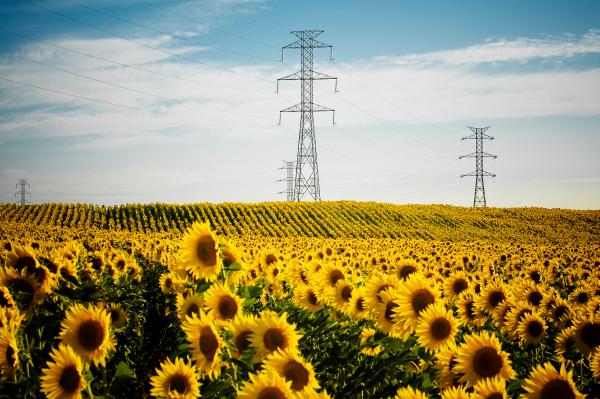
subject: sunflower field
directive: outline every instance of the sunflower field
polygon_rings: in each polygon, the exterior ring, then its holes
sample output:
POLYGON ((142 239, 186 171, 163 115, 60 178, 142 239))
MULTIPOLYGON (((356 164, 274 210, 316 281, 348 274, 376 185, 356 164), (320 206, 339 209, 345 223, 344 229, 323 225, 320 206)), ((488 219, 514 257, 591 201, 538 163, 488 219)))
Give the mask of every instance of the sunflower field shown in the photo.
POLYGON ((444 206, 411 206, 350 202, 315 203, 213 204, 170 205, 158 204, 105 207, 78 204, 0 205, 0 398, 230 398, 253 399, 332 398, 553 399, 600 398, 600 211, 574 211, 532 208, 510 209, 475 209, 444 206))

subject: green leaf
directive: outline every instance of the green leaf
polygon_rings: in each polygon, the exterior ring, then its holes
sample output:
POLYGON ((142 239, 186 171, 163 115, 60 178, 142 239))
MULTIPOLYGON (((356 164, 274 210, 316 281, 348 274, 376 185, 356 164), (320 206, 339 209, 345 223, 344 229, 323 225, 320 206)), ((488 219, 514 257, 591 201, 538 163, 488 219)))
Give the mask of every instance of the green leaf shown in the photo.
POLYGON ((114 377, 115 378, 136 378, 136 375, 134 371, 130 368, 128 364, 122 361, 118 364, 114 377))

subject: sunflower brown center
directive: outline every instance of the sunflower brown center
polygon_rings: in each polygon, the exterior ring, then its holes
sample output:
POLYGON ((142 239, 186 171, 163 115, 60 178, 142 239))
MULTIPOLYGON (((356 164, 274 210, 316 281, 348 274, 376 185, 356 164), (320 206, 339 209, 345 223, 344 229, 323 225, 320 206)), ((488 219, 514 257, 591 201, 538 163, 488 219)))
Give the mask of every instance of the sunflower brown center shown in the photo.
POLYGON ((392 319, 394 308, 396 308, 398 305, 393 301, 391 301, 386 304, 385 314, 384 315, 385 319, 391 323, 393 322, 393 319, 392 319))
POLYGON ((78 342, 85 350, 90 351, 97 349, 101 345, 104 340, 105 336, 105 332, 103 327, 99 321, 95 320, 87 320, 81 324, 78 333, 78 342))
POLYGON ((534 282, 539 283, 541 280, 541 276, 539 272, 537 271, 533 271, 530 273, 530 277, 534 282))
POLYGON ((199 347, 200 351, 205 357, 208 361, 213 361, 214 357, 218 348, 218 342, 217 338, 210 327, 203 327, 199 339, 199 347))
POLYGON ((301 390, 308 384, 309 378, 309 372, 301 363, 294 360, 288 361, 283 370, 283 373, 286 380, 291 381, 291 385, 292 389, 296 391, 301 390))
POLYGON ((9 366, 10 367, 14 367, 16 364, 15 352, 12 346, 8 346, 6 350, 6 357, 7 363, 9 366))
POLYGON ((555 319, 558 320, 568 312, 568 307, 564 305, 561 305, 557 306, 554 312, 555 319))
POLYGON ((188 379, 185 375, 179 374, 173 374, 169 379, 169 391, 175 391, 180 394, 186 393, 190 387, 188 379))
POLYGON ((485 399, 504 399, 504 397, 502 393, 495 392, 485 397, 485 399))
POLYGON ((528 299, 527 297, 529 303, 534 306, 539 306, 543 298, 543 295, 538 291, 533 291, 528 295, 528 299))
POLYGON ((33 299, 33 294, 35 290, 33 286, 27 280, 20 278, 15 279, 11 280, 7 283, 7 287, 17 292, 21 295, 21 303, 20 310, 27 308, 31 303, 33 299))
POLYGON ((223 262, 224 266, 228 267, 229 266, 236 262, 236 260, 235 256, 232 252, 228 250, 224 250, 222 253, 223 257, 223 262))
POLYGON ((494 291, 492 292, 491 292, 488 298, 488 302, 489 304, 492 308, 496 308, 501 302, 505 300, 505 295, 503 291, 494 291))
POLYGON ((238 307, 237 303, 233 297, 229 296, 224 296, 219 300, 218 307, 219 312, 223 317, 225 319, 233 319, 238 311, 238 307))
POLYGON ((246 351, 250 345, 250 341, 249 338, 252 333, 252 331, 248 330, 246 330, 237 335, 234 341, 234 344, 236 348, 239 353, 242 353, 246 351))
POLYGON ((8 307, 8 301, 5 296, 4 293, 0 292, 0 307, 8 307))
POLYGON ((110 315, 111 320, 113 323, 119 321, 121 315, 118 309, 114 308, 112 310, 111 308, 110 315))
POLYGON ((465 279, 461 278, 456 280, 455 280, 452 287, 454 294, 458 294, 465 290, 468 286, 468 282, 465 279))
POLYGON ((347 285, 342 289, 341 296, 347 303, 350 299, 352 294, 352 290, 351 286, 347 285))
POLYGON ((364 306, 364 299, 365 298, 361 297, 356 301, 356 309, 359 311, 363 311, 365 309, 364 306))
POLYGON ((271 265, 271 264, 276 262, 277 261, 277 257, 275 255, 271 254, 267 254, 265 260, 267 265, 271 265))
POLYGON ((472 320, 474 320, 476 317, 474 306, 474 302, 472 301, 465 303, 467 317, 472 320))
POLYGON ((101 270, 104 263, 102 259, 98 257, 96 257, 92 259, 92 268, 97 271, 99 271, 101 270))
POLYGON ((548 381, 541 390, 540 399, 575 399, 575 394, 572 389, 568 382, 560 379, 553 379, 555 380, 548 381))
POLYGON ((196 246, 196 251, 198 258, 203 264, 207 266, 211 266, 216 264, 216 257, 217 255, 215 247, 215 242, 211 235, 202 235, 198 240, 196 246))
POLYGON ((195 314, 199 314, 200 312, 199 306, 195 303, 191 303, 188 307, 186 312, 186 316, 192 317, 194 313, 195 314))
POLYGON ((300 276, 301 281, 305 284, 308 284, 308 280, 306 275, 304 271, 305 270, 301 270, 299 274, 300 276))
POLYGON ((476 351, 473 357, 473 368, 478 375, 485 378, 494 376, 499 373, 503 365, 503 361, 501 356, 497 353, 496 349, 489 347, 483 347, 476 351))
POLYGON ((344 279, 344 277, 343 273, 339 270, 335 269, 337 270, 333 270, 329 275, 329 280, 331 285, 334 286, 339 280, 344 279))
POLYGON ((428 306, 433 303, 434 303, 435 299, 434 297, 428 289, 419 289, 413 294, 412 299, 412 306, 417 316, 428 306))
POLYGON ((536 320, 532 320, 534 321, 530 321, 527 325, 527 334, 532 337, 538 337, 542 335, 543 331, 543 324, 536 320))
POLYGON ((81 377, 75 365, 69 365, 63 369, 59 380, 59 384, 64 391, 69 394, 74 394, 78 390, 80 385, 81 377))
POLYGON ((286 397, 285 393, 280 390, 279 388, 275 387, 267 387, 263 389, 262 389, 258 395, 257 399, 286 399, 286 397))
POLYGON ((20 271, 21 270, 26 269, 28 273, 33 273, 36 267, 36 263, 34 258, 30 256, 23 256, 18 259, 15 263, 15 268, 20 271))
POLYGON ((279 328, 268 328, 264 334, 263 340, 265 347, 271 351, 273 351, 279 348, 283 348, 285 344, 285 338, 282 332, 279 328))
POLYGON ((581 304, 585 304, 588 301, 589 297, 587 293, 586 292, 582 292, 577 295, 577 302, 581 304))
POLYGON ((399 272, 400 277, 404 279, 410 275, 416 272, 417 270, 414 266, 410 265, 406 265, 401 268, 399 272))
POLYGON ((584 343, 588 346, 594 348, 600 345, 600 323, 586 323, 581 329, 581 338, 584 343))
POLYGON ((318 299, 314 292, 311 289, 308 293, 307 298, 310 304, 316 306, 318 303, 318 299))
POLYGON ((430 332, 434 339, 438 340, 443 340, 449 337, 451 333, 451 323, 447 319, 443 317, 439 317, 432 322, 430 326, 430 332))

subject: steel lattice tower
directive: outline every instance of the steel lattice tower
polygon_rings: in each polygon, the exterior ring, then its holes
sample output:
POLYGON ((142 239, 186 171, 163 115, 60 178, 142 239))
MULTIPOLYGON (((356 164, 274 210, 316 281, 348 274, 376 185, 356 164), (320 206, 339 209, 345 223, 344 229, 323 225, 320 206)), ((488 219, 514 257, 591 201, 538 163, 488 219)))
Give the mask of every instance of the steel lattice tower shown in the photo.
POLYGON ((333 109, 324 107, 313 102, 313 80, 320 80, 335 79, 337 92, 337 78, 321 73, 313 71, 313 49, 318 48, 330 48, 330 60, 332 60, 333 47, 315 39, 324 31, 318 30, 291 31, 298 39, 282 48, 282 62, 285 49, 300 49, 301 59, 301 70, 277 80, 277 91, 278 93, 280 80, 301 80, 301 101, 297 104, 280 111, 279 123, 281 123, 281 112, 300 112, 300 123, 294 184, 293 201, 299 201, 308 193, 316 201, 320 200, 320 190, 314 122, 314 112, 326 112, 331 111, 333 115, 333 121, 335 125, 335 114, 333 109))
POLYGON ((31 193, 27 191, 26 192, 25 186, 31 187, 30 186, 30 185, 27 181, 27 179, 19 179, 18 182, 15 187, 19 188, 20 185, 20 191, 16 192, 14 196, 20 195, 20 199, 19 202, 22 207, 30 202, 26 199, 27 194, 31 199, 31 193))
POLYGON ((476 152, 466 155, 460 156, 459 159, 466 158, 475 158, 476 162, 476 171, 461 175, 461 178, 467 176, 475 176, 476 178, 473 205, 475 207, 486 207, 486 202, 484 182, 484 176, 493 177, 497 175, 485 171, 483 167, 483 158, 497 158, 497 156, 487 153, 483 151, 483 140, 492 140, 495 138, 484 133, 491 127, 477 128, 472 127, 468 127, 473 133, 472 135, 461 138, 461 140, 474 139, 476 143, 476 152))
POLYGON ((279 170, 286 170, 286 178, 277 180, 277 182, 282 182, 282 181, 286 182, 286 190, 280 192, 277 194, 286 194, 286 201, 294 201, 294 167, 295 161, 284 161, 284 166, 280 167, 279 170))

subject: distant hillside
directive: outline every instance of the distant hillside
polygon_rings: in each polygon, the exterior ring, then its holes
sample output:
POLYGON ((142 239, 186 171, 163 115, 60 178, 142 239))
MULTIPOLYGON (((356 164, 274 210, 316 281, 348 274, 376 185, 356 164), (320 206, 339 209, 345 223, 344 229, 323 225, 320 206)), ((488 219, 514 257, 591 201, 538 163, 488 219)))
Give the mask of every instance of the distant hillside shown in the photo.
POLYGON ((338 202, 298 203, 259 203, 253 204, 233 203, 213 204, 205 203, 178 205, 162 204, 107 206, 76 204, 51 204, 20 206, 9 204, 0 204, 0 220, 35 225, 43 224, 65 227, 111 229, 122 231, 151 232, 183 231, 196 220, 208 220, 214 229, 225 235, 255 235, 279 237, 298 236, 344 238, 414 238, 458 241, 471 240, 485 240, 548 243, 576 241, 600 242, 600 211, 588 211, 533 208, 493 208, 479 209, 439 205, 396 205, 366 202, 338 202))

